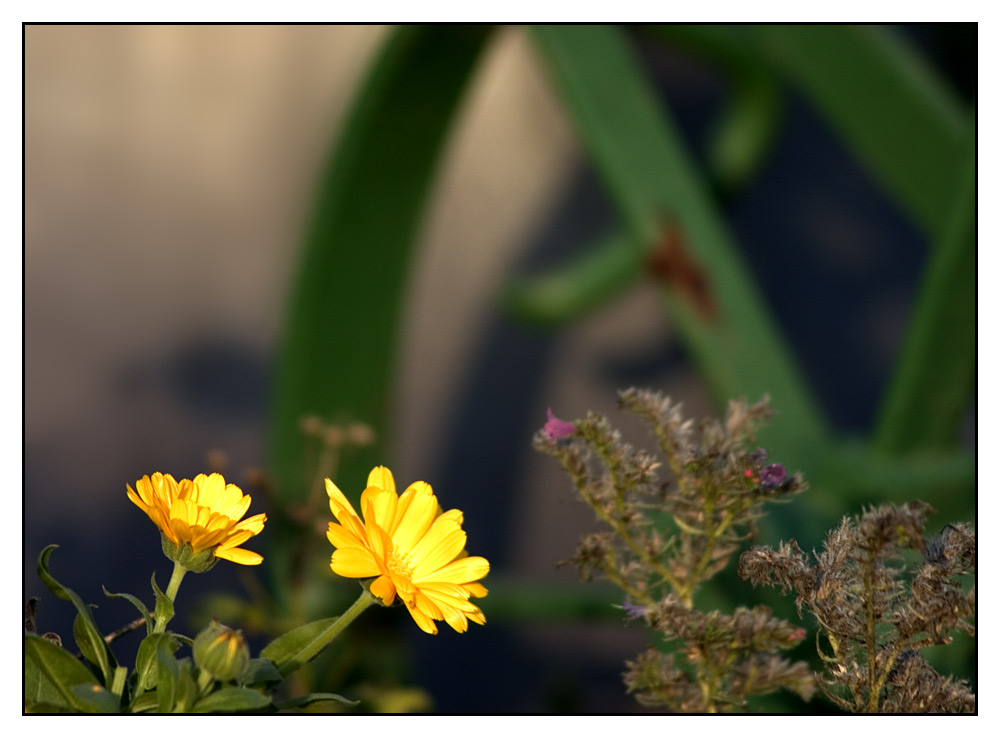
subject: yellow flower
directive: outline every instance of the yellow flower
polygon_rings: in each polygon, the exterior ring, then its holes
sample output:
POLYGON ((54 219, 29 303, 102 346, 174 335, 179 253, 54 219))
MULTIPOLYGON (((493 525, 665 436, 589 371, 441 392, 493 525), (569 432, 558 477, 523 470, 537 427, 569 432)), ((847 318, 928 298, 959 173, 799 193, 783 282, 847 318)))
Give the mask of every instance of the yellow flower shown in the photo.
POLYGON ((355 578, 375 577, 369 590, 386 605, 391 605, 398 594, 419 627, 427 633, 438 633, 434 620, 444 620, 457 632, 466 632, 469 620, 484 625, 485 618, 481 610, 469 601, 469 597, 485 597, 488 591, 479 582, 490 570, 486 558, 463 555, 467 535, 461 528, 463 513, 457 509, 441 513, 431 486, 421 481, 411 485, 398 497, 393 477, 387 468, 379 466, 372 470, 361 498, 363 523, 351 504, 331 480, 325 480, 331 509, 339 523, 330 523, 327 535, 335 550, 331 558, 331 569, 340 576, 355 578))
POLYGON ((192 480, 185 479, 178 482, 169 474, 156 473, 138 480, 135 491, 127 484, 127 496, 157 525, 164 537, 164 551, 174 560, 186 564, 197 557, 198 561, 188 569, 204 571, 214 563, 214 558, 223 558, 239 564, 252 565, 260 564, 263 559, 259 554, 237 547, 263 530, 267 515, 262 513, 241 521, 251 502, 250 496, 244 495, 238 486, 226 483, 222 475, 215 473, 209 475, 199 474, 192 480))

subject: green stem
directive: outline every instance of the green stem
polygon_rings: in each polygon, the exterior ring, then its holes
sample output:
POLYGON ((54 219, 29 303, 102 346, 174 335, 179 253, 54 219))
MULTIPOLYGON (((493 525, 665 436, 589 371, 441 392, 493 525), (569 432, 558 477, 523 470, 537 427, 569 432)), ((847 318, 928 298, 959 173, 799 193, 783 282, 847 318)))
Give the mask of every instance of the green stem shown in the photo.
MULTIPOLYGON (((165 594, 172 604, 175 602, 178 589, 183 578, 187 571, 180 563, 175 561, 173 571, 165 594)), ((157 618, 153 633, 164 633, 168 621, 166 618, 157 618)))
POLYGON ((321 639, 324 648, 330 642, 358 617, 363 611, 376 602, 376 599, 365 589, 354 603, 331 625, 329 629, 322 634, 321 639))

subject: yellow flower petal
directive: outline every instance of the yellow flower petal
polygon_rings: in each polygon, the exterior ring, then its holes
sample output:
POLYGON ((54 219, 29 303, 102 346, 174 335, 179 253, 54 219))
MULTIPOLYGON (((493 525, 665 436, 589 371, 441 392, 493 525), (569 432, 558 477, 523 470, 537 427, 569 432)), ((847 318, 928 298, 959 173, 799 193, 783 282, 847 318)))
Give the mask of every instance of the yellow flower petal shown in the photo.
MULTIPOLYGON (((489 571, 489 564, 486 559, 477 556, 459 559, 433 572, 427 577, 429 581, 444 582, 449 582, 463 585, 474 582, 486 576, 489 571)), ((420 580, 414 580, 419 584, 420 580)))
POLYGON ((377 523, 384 530, 388 531, 395 517, 398 500, 394 492, 375 486, 368 486, 362 494, 361 501, 362 509, 365 513, 365 521, 377 523))
POLYGON ((351 578, 366 578, 380 575, 381 571, 370 550, 355 548, 337 548, 331 558, 331 569, 340 576, 351 578))
POLYGON ((263 562, 263 557, 259 554, 243 549, 236 548, 228 549, 220 549, 216 550, 215 555, 220 558, 232 561, 235 563, 245 565, 257 565, 263 562))
POLYGON ((372 469, 368 477, 367 487, 378 487, 395 495, 396 489, 392 473, 389 469, 383 466, 379 466, 372 469))
POLYGON ((384 575, 376 579, 370 586, 370 590, 373 595, 380 598, 386 606, 391 605, 395 598, 396 593, 396 589, 392 581, 391 577, 384 575))
POLYGON ((331 544, 336 548, 353 547, 364 548, 367 544, 343 526, 336 523, 331 522, 328 527, 327 536, 331 544))
POLYGON ((430 486, 422 482, 418 482, 408 488, 399 501, 395 519, 389 531, 392 535, 394 543, 402 549, 409 550, 420 540, 430 527, 438 513, 438 503, 430 486))

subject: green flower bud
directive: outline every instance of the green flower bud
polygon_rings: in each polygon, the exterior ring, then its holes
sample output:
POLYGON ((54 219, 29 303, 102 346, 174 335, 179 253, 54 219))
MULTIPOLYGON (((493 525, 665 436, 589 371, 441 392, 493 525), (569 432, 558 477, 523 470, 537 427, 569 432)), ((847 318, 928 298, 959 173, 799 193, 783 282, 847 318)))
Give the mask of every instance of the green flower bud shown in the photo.
POLYGON ((214 548, 205 550, 195 553, 191 545, 186 542, 175 543, 161 533, 162 549, 167 558, 178 563, 190 572, 201 573, 206 572, 218 562, 214 554, 214 548))
POLYGON ((214 618, 211 624, 195 638, 193 646, 194 661, 198 667, 220 681, 229 681, 239 676, 246 668, 249 662, 249 649, 240 631, 231 629, 219 623, 218 619, 214 618))

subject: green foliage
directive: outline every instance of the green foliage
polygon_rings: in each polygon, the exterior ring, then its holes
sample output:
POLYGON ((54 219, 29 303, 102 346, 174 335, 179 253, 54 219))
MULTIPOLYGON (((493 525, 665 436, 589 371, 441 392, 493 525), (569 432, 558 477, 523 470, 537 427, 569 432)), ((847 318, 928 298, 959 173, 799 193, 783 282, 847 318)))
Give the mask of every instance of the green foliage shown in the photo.
MULTIPOLYGON (((47 546, 38 557, 38 572, 43 582, 56 595, 73 603, 79 611, 73 626, 75 639, 92 670, 60 645, 55 634, 37 635, 34 631, 34 603, 29 603, 24 639, 24 707, 26 712, 57 713, 146 713, 246 713, 295 709, 331 702, 354 706, 357 702, 333 693, 307 693, 276 704, 270 694, 294 671, 321 652, 372 601, 367 591, 343 616, 309 624, 275 640, 259 658, 250 659, 241 634, 214 621, 195 639, 163 629, 174 613, 174 601, 157 587, 154 575, 151 581, 157 605, 154 617, 140 599, 132 595, 106 593, 108 597, 128 599, 144 616, 110 637, 102 636, 91 616, 90 608, 72 591, 57 581, 47 569, 54 546, 47 546), (134 669, 118 666, 110 647, 114 638, 145 623, 148 633, 139 645, 134 669), (195 646, 194 659, 177 656, 181 648, 195 646)), ((175 595, 180 578, 176 572, 168 591, 175 595)))
POLYGON ((114 669, 117 665, 114 659, 94 621, 90 607, 84 603, 82 599, 71 590, 62 586, 48 571, 48 563, 52 553, 58 546, 50 545, 41 552, 37 565, 38 576, 53 594, 62 599, 72 602, 78 613, 73 625, 74 637, 78 646, 86 659, 98 668, 103 679, 103 683, 109 683, 114 669))
POLYGON ((339 618, 330 618, 322 620, 311 622, 294 629, 274 640, 262 650, 261 655, 271 661, 280 674, 285 675, 314 658, 322 649, 324 637, 334 626, 339 618))

